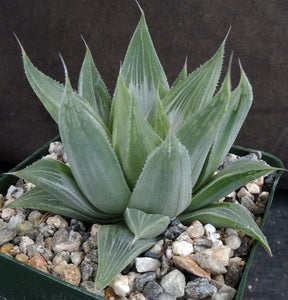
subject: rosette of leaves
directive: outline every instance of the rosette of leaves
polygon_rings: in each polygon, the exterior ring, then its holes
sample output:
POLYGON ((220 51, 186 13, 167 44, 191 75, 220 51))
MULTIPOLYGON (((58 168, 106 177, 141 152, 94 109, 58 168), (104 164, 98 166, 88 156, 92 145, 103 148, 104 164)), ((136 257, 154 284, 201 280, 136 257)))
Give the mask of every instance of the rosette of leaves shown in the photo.
POLYGON ((220 172, 215 173, 230 149, 242 125, 252 103, 252 89, 241 66, 241 78, 237 87, 231 91, 230 78, 230 67, 220 88, 216 91, 223 62, 225 40, 211 59, 188 75, 186 63, 173 85, 169 87, 164 71, 157 57, 143 13, 129 45, 124 61, 120 68, 113 99, 109 95, 88 48, 81 68, 77 92, 73 90, 66 71, 66 84, 62 85, 45 75, 35 68, 22 48, 24 67, 29 83, 47 110, 58 124, 61 138, 70 166, 54 160, 41 160, 13 174, 34 183, 36 187, 11 203, 8 207, 23 207, 44 210, 92 223, 102 223, 98 235, 99 264, 95 288, 102 289, 136 257, 154 244, 157 236, 164 232, 171 220, 176 218, 189 225, 195 219, 221 227, 235 228, 260 241, 270 253, 270 249, 265 237, 250 215, 241 206, 231 203, 214 203, 241 186, 276 169, 260 162, 241 160, 230 165, 220 172))

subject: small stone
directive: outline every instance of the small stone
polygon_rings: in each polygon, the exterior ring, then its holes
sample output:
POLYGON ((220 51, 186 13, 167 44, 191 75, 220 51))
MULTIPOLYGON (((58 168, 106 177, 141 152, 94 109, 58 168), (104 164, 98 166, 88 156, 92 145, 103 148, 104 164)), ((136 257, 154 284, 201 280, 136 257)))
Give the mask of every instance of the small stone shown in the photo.
POLYGON ((185 293, 185 284, 186 286, 185 276, 179 270, 175 269, 163 277, 160 283, 166 293, 173 296, 178 297, 183 297, 185 293))
POLYGON ((45 259, 40 255, 38 256, 34 256, 30 259, 27 262, 27 264, 39 270, 48 274, 50 274, 50 273, 47 268, 47 263, 45 259))
POLYGON ((249 193, 253 194, 257 194, 261 193, 261 187, 255 183, 251 182, 249 184, 248 182, 245 186, 249 193))
POLYGON ((94 280, 95 275, 97 271, 97 266, 96 264, 92 262, 82 261, 81 265, 80 266, 80 271, 82 276, 82 280, 94 280))
POLYGON ((241 240, 238 235, 231 235, 225 238, 225 244, 229 246, 232 250, 235 250, 239 248, 241 244, 241 240))
POLYGON ((249 246, 250 239, 249 237, 245 237, 241 240, 241 244, 240 247, 236 250, 235 251, 234 255, 237 256, 241 256, 241 257, 245 256, 249 253, 250 245, 249 246))
POLYGON ((165 255, 162 255, 161 258, 161 263, 160 276, 162 277, 167 274, 170 270, 173 264, 172 260, 168 259, 165 255))
POLYGON ((181 233, 185 231, 185 230, 184 226, 180 223, 180 224, 169 227, 164 233, 164 238, 171 240, 175 240, 181 233))
POLYGON ((128 277, 127 275, 118 274, 111 282, 109 285, 109 286, 113 288, 114 292, 119 296, 125 297, 128 293, 129 294, 131 290, 130 289, 128 277))
MULTIPOLYGON (((14 229, 16 231, 17 235, 22 237, 22 236, 26 235, 27 231, 31 230, 33 225, 32 224, 32 223, 28 221, 24 221, 20 223, 15 226, 14 229)), ((11 221, 13 217, 12 217, 10 221, 11 221)), ((36 231, 38 232, 37 228, 36 231)))
POLYGON ((5 208, 5 206, 2 210, 2 219, 7 222, 9 221, 11 217, 16 215, 16 210, 13 208, 5 208))
POLYGON ((82 231, 86 231, 86 228, 83 222, 79 220, 73 219, 71 219, 70 224, 71 229, 78 232, 82 231))
POLYGON ((60 275, 61 279, 67 282, 76 286, 79 286, 81 279, 81 274, 79 268, 72 264, 67 264, 67 262, 62 262, 62 263, 54 268, 54 272, 58 273, 60 275))
POLYGON ((192 298, 195 299, 203 299, 212 295, 217 292, 217 288, 215 286, 211 285, 207 279, 208 278, 198 278, 196 279, 188 282, 185 289, 186 293, 187 296, 192 298))
MULTIPOLYGON (((219 290, 218 292, 223 298, 218 297, 218 299, 219 300, 225 299, 226 300, 233 300, 235 295, 236 295, 237 290, 229 286, 225 285, 223 285, 219 290)), ((213 300, 213 295, 212 298, 213 300)), ((215 299, 216 300, 217 298, 215 299)))
POLYGON ((193 241, 194 246, 203 246, 207 248, 210 248, 212 245, 212 241, 208 239, 206 238, 208 237, 198 237, 200 238, 195 238, 193 241))
POLYGON ((137 273, 132 271, 127 274, 128 280, 128 284, 131 291, 131 292, 136 290, 136 281, 135 283, 136 278, 140 275, 137 273))
POLYGON ((264 176, 263 176, 259 177, 259 178, 252 181, 254 183, 261 187, 264 185, 264 176))
POLYGON ((90 232, 92 237, 97 237, 99 229, 100 229, 101 225, 97 224, 93 224, 91 228, 91 232, 90 232))
POLYGON ((22 212, 18 212, 16 215, 11 217, 8 223, 8 229, 14 229, 17 225, 21 223, 25 220, 25 216, 22 212))
POLYGON ((98 249, 91 249, 91 251, 86 254, 84 259, 86 260, 84 261, 91 261, 97 263, 98 263, 98 249))
POLYGON ((95 287, 95 282, 93 281, 83 281, 82 283, 81 281, 80 287, 88 291, 100 296, 104 297, 105 295, 104 290, 97 291, 95 287))
POLYGON ((193 222, 192 225, 187 228, 186 231, 190 237, 191 238, 199 238, 203 236, 205 232, 203 225, 197 220, 193 222))
POLYGON ((135 265, 137 272, 141 273, 148 272, 154 272, 159 268, 161 267, 161 264, 159 260, 148 257, 137 257, 135 260, 135 265))
POLYGON ((72 231, 68 233, 67 229, 61 228, 54 234, 52 243, 52 247, 55 252, 67 251, 72 252, 76 252, 80 250, 81 242, 81 236, 78 232, 72 231))
POLYGON ((261 203, 265 204, 267 203, 269 199, 269 194, 270 196, 269 192, 265 191, 261 192, 258 199, 260 199, 258 200, 262 202, 261 203))
POLYGON ((58 156, 62 156, 64 152, 64 148, 61 142, 58 141, 50 143, 48 151, 51 154, 56 154, 58 156))
POLYGON ((32 223, 34 225, 38 224, 40 220, 43 216, 44 215, 37 210, 33 210, 28 216, 28 221, 32 223))
POLYGON ((5 254, 11 253, 9 252, 13 249, 14 245, 11 243, 7 243, 3 245, 0 247, 0 253, 5 254))
POLYGON ((242 271, 240 266, 234 261, 232 261, 228 267, 227 273, 225 277, 225 282, 228 286, 235 287, 239 281, 242 275, 242 271))
POLYGON ((7 193, 5 197, 6 199, 13 198, 15 199, 20 197, 21 195, 22 197, 23 192, 24 192, 22 188, 13 186, 12 184, 8 189, 7 193))
POLYGON ((190 243, 186 241, 176 241, 172 243, 172 250, 174 255, 186 256, 192 253, 193 251, 193 245, 190 243))
POLYGON ((243 187, 238 191, 237 196, 239 200, 240 198, 240 201, 243 197, 247 197, 251 199, 252 200, 254 200, 254 196, 249 192, 248 191, 245 187, 243 187))
POLYGON ((30 238, 26 236, 22 237, 21 236, 19 247, 22 253, 27 254, 27 247, 31 245, 34 245, 34 241, 30 238))
POLYGON ((6 243, 13 240, 16 236, 16 234, 15 230, 7 229, 5 229, 0 231, 0 246, 1 246, 6 243))
POLYGON ((10 253, 9 251, 10 255, 15 256, 18 254, 20 254, 20 250, 19 246, 15 245, 10 251, 10 253))
POLYGON ((72 252, 71 255, 71 260, 74 265, 79 266, 80 264, 83 260, 85 255, 84 252, 77 251, 79 252, 72 252))
MULTIPOLYGON (((44 247, 50 250, 52 250, 52 248, 53 238, 51 237, 49 237, 45 239, 44 242, 44 247)), ((37 244, 37 239, 36 242, 37 244)))
POLYGON ((58 253, 54 256, 53 261, 53 265, 57 266, 58 265, 65 261, 65 262, 69 263, 71 258, 71 254, 67 251, 63 251, 58 253))
POLYGON ((247 197, 243 197, 241 200, 241 205, 248 209, 252 214, 256 216, 262 214, 264 212, 265 208, 263 207, 257 206, 251 199, 247 197))
MULTIPOLYGON (((53 226, 45 223, 41 223, 38 228, 39 228, 40 234, 41 232, 44 238, 51 237, 54 235, 55 237, 54 233, 58 230, 53 226)), ((54 237, 53 238, 54 240, 54 237)))
POLYGON ((218 282, 219 284, 224 285, 225 283, 224 276, 221 274, 214 276, 214 280, 218 282))
MULTIPOLYGON (((40 245, 40 244, 44 246, 44 240, 43 236, 39 231, 37 228, 33 227, 29 228, 26 232, 25 235, 29 237, 34 241, 35 241, 35 244, 40 245)), ((28 222, 32 225, 29 221, 26 222, 28 222)), ((29 226, 30 225, 26 226, 29 227, 29 226)))
POLYGON ((28 256, 22 253, 18 254, 15 256, 15 258, 16 260, 26 263, 28 262, 29 258, 28 256))
POLYGON ((92 236, 87 240, 88 242, 88 244, 91 249, 97 249, 98 247, 98 245, 97 236, 92 236))
POLYGON ((46 222, 48 224, 53 226, 58 229, 62 228, 66 228, 68 227, 68 223, 62 216, 56 215, 52 217, 49 217, 46 222))
POLYGON ((129 300, 147 300, 147 299, 143 294, 138 292, 133 292, 135 293, 131 293, 129 297, 129 300))
POLYGON ((173 257, 173 255, 172 246, 168 245, 170 246, 167 246, 165 253, 165 254, 168 259, 172 259, 173 257))
POLYGON ((210 274, 207 272, 196 263, 191 256, 192 255, 189 255, 184 257, 178 256, 174 256, 173 259, 175 266, 185 270, 197 276, 204 277, 205 277, 210 281, 211 279, 210 274))
POLYGON ((265 178, 264 176, 264 185, 268 187, 269 188, 271 188, 274 183, 276 177, 278 173, 277 171, 272 171, 274 172, 270 172, 265 178))
MULTIPOLYGON (((177 300, 175 296, 170 295, 164 292, 160 295, 159 300, 177 300)), ((183 299, 181 298, 180 298, 178 299, 183 299)))
POLYGON ((4 223, 4 220, 0 218, 0 231, 1 231, 5 229, 7 229, 8 225, 5 221, 4 223))
POLYGON ((162 249, 164 242, 165 241, 161 240, 157 242, 149 251, 149 252, 157 254, 160 254, 162 251, 162 249))
POLYGON ((234 229, 230 228, 226 228, 226 230, 225 231, 228 236, 234 235, 238 236, 238 232, 234 229))
POLYGON ((239 158, 240 157, 234 154, 230 153, 228 154, 227 154, 224 160, 223 164, 223 168, 226 167, 234 162, 236 162, 239 158))
POLYGON ((193 255, 193 260, 194 260, 205 270, 210 273, 214 275, 223 274, 227 272, 226 268, 216 259, 206 253, 200 252, 193 255))
POLYGON ((216 232, 216 228, 211 224, 207 224, 204 226, 206 237, 207 235, 207 239, 212 240, 210 241, 214 242, 218 239, 220 238, 220 234, 216 232))
POLYGON ((144 296, 150 300, 159 300, 160 297, 163 292, 163 288, 157 282, 153 280, 153 281, 148 281, 144 287, 143 292, 144 296))
POLYGON ((49 261, 53 258, 53 254, 52 251, 48 249, 41 245, 36 245, 36 250, 47 260, 45 261, 49 261))
POLYGON ((202 252, 205 253, 213 257, 214 258, 224 266, 228 266, 231 253, 231 249, 230 247, 226 245, 223 245, 216 248, 206 249, 206 250, 202 252))
POLYGON ((82 237, 80 233, 76 231, 73 230, 69 232, 68 240, 72 242, 80 242, 81 244, 82 238, 82 237))
POLYGON ((152 281, 156 279, 156 276, 154 272, 149 272, 141 274, 135 279, 135 284, 137 289, 142 292, 146 283, 150 281, 152 281))

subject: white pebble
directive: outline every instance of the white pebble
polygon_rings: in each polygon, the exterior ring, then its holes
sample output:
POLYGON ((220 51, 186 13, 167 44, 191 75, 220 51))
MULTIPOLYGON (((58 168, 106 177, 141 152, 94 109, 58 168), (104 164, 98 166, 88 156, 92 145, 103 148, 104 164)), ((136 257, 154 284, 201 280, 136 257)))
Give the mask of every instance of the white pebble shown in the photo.
POLYGON ((244 187, 243 187, 238 191, 237 195, 238 199, 241 199, 246 196, 247 197, 248 197, 252 200, 254 200, 254 196, 244 187))
POLYGON ((164 242, 165 241, 161 240, 157 242, 157 243, 148 251, 156 254, 160 254, 161 253, 164 242))
POLYGON ((233 235, 234 235, 238 236, 238 232, 234 229, 230 228, 227 228, 225 231, 228 236, 233 235))
POLYGON ((159 268, 161 267, 161 264, 159 260, 153 258, 147 257, 137 257, 135 260, 135 265, 137 272, 142 273, 146 272, 150 272, 150 271, 154 272, 159 268))
POLYGON ((48 218, 46 222, 46 223, 55 227, 58 229, 63 228, 67 228, 69 224, 68 223, 63 217, 59 215, 54 215, 56 216, 50 217, 48 218))
POLYGON ((30 238, 26 236, 22 236, 20 242, 19 247, 22 253, 27 254, 27 247, 31 245, 34 245, 34 241, 30 238))
POLYGON ((206 235, 208 236, 208 235, 216 232, 216 228, 211 224, 206 224, 204 227, 206 235))
POLYGON ((239 248, 241 244, 241 240, 238 235, 231 235, 225 238, 225 244, 229 246, 232 250, 235 250, 239 248))
POLYGON ((118 296, 125 297, 131 291, 129 285, 128 277, 125 275, 119 274, 111 281, 110 286, 111 287, 112 287, 114 291, 118 296))
POLYGON ((20 197, 21 195, 22 197, 23 192, 24 192, 22 188, 16 187, 12 185, 8 188, 8 189, 7 193, 5 197, 6 199, 13 198, 15 199, 20 197))
POLYGON ((186 256, 192 253, 193 251, 193 245, 190 243, 186 241, 174 241, 172 245, 172 250, 174 255, 185 256, 186 256))
POLYGON ((168 246, 166 250, 166 254, 165 252, 167 258, 170 259, 174 258, 173 257, 173 253, 172 248, 171 246, 168 246))
POLYGON ((252 194, 257 194, 261 193, 261 187, 255 183, 251 182, 249 184, 248 182, 245 186, 249 193, 250 192, 252 194))
POLYGON ((191 238, 197 238, 203 236, 205 232, 203 225, 197 220, 193 222, 191 226, 188 227, 186 231, 190 237, 191 238))

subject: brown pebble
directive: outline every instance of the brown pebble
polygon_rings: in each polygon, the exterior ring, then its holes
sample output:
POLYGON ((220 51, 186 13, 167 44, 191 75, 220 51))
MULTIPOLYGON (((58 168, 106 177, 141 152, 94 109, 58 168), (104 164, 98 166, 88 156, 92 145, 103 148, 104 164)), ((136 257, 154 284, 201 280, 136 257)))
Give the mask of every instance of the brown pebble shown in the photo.
POLYGON ((7 243, 3 245, 0 247, 0 253, 6 254, 10 252, 11 248, 12 250, 14 246, 12 243, 7 243))
POLYGON ((210 274, 207 272, 202 268, 193 260, 191 255, 187 255, 189 256, 173 256, 173 261, 176 266, 189 272, 197 276, 204 277, 205 277, 210 281, 211 279, 210 274))
POLYGON ((47 268, 47 263, 44 257, 40 255, 36 255, 38 256, 34 256, 26 263, 29 265, 39 270, 48 274, 50 274, 50 273, 47 268))
POLYGON ((22 253, 18 254, 15 256, 15 259, 22 262, 27 263, 27 262, 29 259, 30 258, 26 255, 22 253))
POLYGON ((111 287, 106 287, 104 290, 105 296, 103 296, 107 299, 110 299, 112 297, 117 299, 119 297, 114 291, 111 287))

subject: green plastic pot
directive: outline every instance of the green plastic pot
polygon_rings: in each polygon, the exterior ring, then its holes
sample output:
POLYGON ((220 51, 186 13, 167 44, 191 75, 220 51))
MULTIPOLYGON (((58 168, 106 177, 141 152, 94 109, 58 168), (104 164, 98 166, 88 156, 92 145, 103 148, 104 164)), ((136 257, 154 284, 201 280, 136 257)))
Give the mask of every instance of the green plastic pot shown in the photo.
MULTIPOLYGON (((27 299, 31 300, 35 299, 52 300, 88 300, 93 299, 104 300, 104 298, 67 283, 16 260, 6 255, 0 254, 0 300, 21 300, 27 299)), ((240 282, 238 288, 235 300, 242 300, 248 274, 258 242, 255 242, 251 251, 240 282)), ((56 137, 15 167, 12 171, 18 170, 26 166, 39 159, 47 153, 50 142, 59 140, 59 137, 56 137)), ((9 186, 17 181, 16 177, 5 175, 0 178, 0 193, 5 194, 9 186)), ((275 189, 280 177, 283 172, 279 172, 275 180, 270 193, 270 197, 268 202, 261 226, 263 227, 269 211, 272 202, 275 189)), ((274 156, 268 153, 262 152, 263 159, 269 164, 275 167, 284 168, 282 162, 274 156)), ((238 146, 233 146, 231 152, 238 155, 244 155, 256 150, 243 148, 238 146)))

